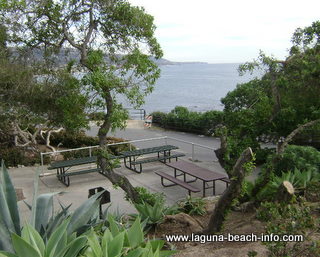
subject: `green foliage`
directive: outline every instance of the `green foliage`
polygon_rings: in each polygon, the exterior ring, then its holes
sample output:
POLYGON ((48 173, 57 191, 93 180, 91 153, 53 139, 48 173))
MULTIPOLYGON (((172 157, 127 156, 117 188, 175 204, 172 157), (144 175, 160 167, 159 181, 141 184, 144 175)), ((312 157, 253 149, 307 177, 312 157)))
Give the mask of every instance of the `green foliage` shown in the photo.
POLYGON ((256 161, 255 162, 257 166, 260 165, 265 164, 267 161, 269 156, 273 155, 275 153, 275 149, 273 148, 265 148, 261 149, 257 149, 255 152, 256 161))
POLYGON ((254 257, 258 255, 259 254, 255 251, 249 251, 247 254, 248 257, 254 257))
MULTIPOLYGON (((226 152, 225 152, 223 157, 224 163, 224 169, 228 171, 228 172, 232 171, 233 168, 237 160, 240 156, 241 154, 246 148, 251 147, 253 151, 254 152, 259 150, 260 146, 256 140, 256 139, 251 136, 246 136, 240 137, 233 135, 228 135, 227 138, 227 147, 226 152)), ((248 171, 253 167, 253 163, 251 163, 248 167, 248 171)))
POLYGON ((184 200, 179 202, 178 205, 179 206, 178 210, 182 212, 186 213, 190 215, 203 215, 206 213, 205 202, 202 198, 194 198, 190 196, 189 196, 184 200))
POLYGON ((318 256, 320 249, 311 237, 312 232, 316 230, 320 222, 312 216, 310 208, 306 206, 303 202, 295 205, 284 205, 280 203, 275 203, 267 202, 262 204, 257 215, 259 219, 267 222, 266 235, 276 235, 282 238, 282 236, 293 235, 303 235, 303 242, 288 242, 284 240, 271 240, 268 242, 264 242, 270 252, 270 256, 280 257, 285 256, 318 256))
POLYGON ((147 221, 148 227, 149 228, 153 227, 158 224, 161 223, 165 214, 165 207, 163 203, 157 202, 153 205, 151 205, 145 202, 144 202, 140 204, 135 204, 135 208, 136 208, 138 212, 141 217, 142 221, 147 221))
POLYGON ((20 218, 18 210, 16 194, 13 185, 3 161, 2 160, 1 167, 0 195, 0 202, 1 206, 0 211, 0 220, 1 218, 0 227, 0 249, 12 252, 13 248, 10 236, 11 233, 15 233, 19 235, 21 234, 20 227, 20 218))
MULTIPOLYGON (((258 143, 258 138, 263 135, 271 135, 277 140, 282 137, 285 137, 300 125, 320 118, 320 103, 318 97, 320 94, 319 80, 315 79, 320 75, 320 58, 318 34, 320 26, 319 20, 310 26, 303 29, 298 29, 294 35, 292 41, 294 44, 291 50, 290 54, 286 60, 280 61, 261 52, 257 60, 240 66, 239 69, 240 73, 247 71, 251 72, 257 68, 263 71, 260 77, 243 84, 239 84, 236 89, 228 93, 221 101, 224 104, 223 121, 228 130, 227 137, 228 148, 224 158, 226 169, 230 170, 240 153, 248 146, 252 147, 255 153, 259 148, 258 143)), ((281 172, 286 170, 280 169, 277 175, 281 175, 281 172)))
POLYGON ((320 202, 320 190, 319 192, 320 185, 320 181, 315 181, 313 180, 308 182, 306 188, 305 196, 307 200, 307 201, 312 202, 320 202))
MULTIPOLYGON (((99 139, 96 137, 92 137, 88 136, 83 132, 72 133, 69 131, 65 131, 53 134, 51 141, 52 145, 57 145, 59 144, 66 148, 78 148, 88 146, 95 146, 99 145, 99 139)), ((134 145, 126 144, 110 146, 108 148, 111 154, 115 155, 119 155, 123 151, 127 151, 131 149, 135 149, 134 145)), ((67 159, 74 158, 78 158, 88 156, 89 150, 78 150, 80 151, 63 153, 64 157, 67 159)), ((120 138, 111 137, 107 137, 107 143, 110 144, 121 143, 126 141, 120 138)), ((94 155, 94 151, 92 154, 94 155)))
POLYGON ((275 175, 272 177, 270 182, 261 190, 257 196, 257 199, 261 201, 269 200, 270 201, 273 199, 279 187, 283 182, 284 181, 289 181, 293 186, 295 190, 295 194, 300 194, 305 195, 305 193, 307 189, 307 185, 311 182, 315 181, 319 181, 320 176, 319 175, 319 174, 311 170, 300 171, 296 168, 293 172, 289 171, 290 172, 283 172, 281 177, 279 176, 275 176, 275 175))
MULTIPOLYGON (((32 166, 38 163, 39 164, 41 160, 40 159, 40 155, 37 153, 16 147, 11 147, 7 148, 3 147, 4 148, 0 148, 0 159, 4 160, 6 164, 10 167, 17 167, 18 165, 31 166, 32 166)), ((47 155, 44 159, 45 164, 49 163, 50 159, 47 155)))
POLYGON ((181 131, 196 133, 200 133, 208 135, 212 135, 214 131, 215 127, 223 121, 223 113, 220 111, 208 111, 203 113, 190 111, 186 108, 181 106, 177 106, 169 113, 156 112, 152 113, 153 118, 153 122, 158 124, 162 127, 166 128, 175 129, 181 131))
MULTIPOLYGON (((68 222, 63 230, 66 230, 67 235, 72 237, 72 234, 76 232, 81 233, 87 230, 90 225, 96 224, 99 217, 99 202, 98 198, 101 193, 95 195, 86 201, 71 214, 67 211, 69 207, 65 208, 63 206, 61 211, 57 213, 54 213, 53 208, 53 196, 57 193, 49 193, 38 195, 38 181, 39 173, 36 173, 34 181, 34 196, 32 206, 30 206, 31 210, 30 226, 39 233, 44 242, 49 244, 51 238, 56 234, 59 226, 68 218, 68 222)), ((0 250, 12 252, 15 248, 14 241, 11 237, 11 233, 14 233, 18 236, 23 235, 20 225, 20 218, 15 191, 8 173, 3 163, 2 162, 1 171, 0 196, 1 207, 0 212, 1 221, 0 226, 0 250)), ((15 240, 21 241, 21 239, 14 236, 15 240)))
MULTIPOLYGON (((147 203, 153 206, 158 202, 162 204, 162 206, 165 202, 165 197, 164 193, 158 193, 160 192, 152 193, 149 191, 144 187, 135 187, 135 189, 139 196, 139 198, 138 202, 135 202, 138 204, 147 203)), ((130 201, 129 197, 126 194, 125 199, 129 201, 130 201)))
POLYGON ((40 234, 34 228, 34 227, 28 224, 23 227, 21 234, 21 236, 14 234, 12 236, 12 240, 15 254, 8 252, 0 252, 4 256, 13 257, 11 256, 22 257, 26 256, 43 257, 56 256, 67 257, 78 256, 79 253, 86 244, 87 238, 83 236, 76 237, 75 235, 69 237, 66 229, 70 220, 64 220, 55 230, 50 237, 46 243, 42 238, 40 234))
POLYGON ((236 201, 242 203, 251 201, 257 196, 254 196, 252 192, 254 188, 255 184, 249 181, 245 180, 244 180, 242 185, 241 194, 236 201))
POLYGON ((136 219, 130 228, 127 229, 119 226, 114 220, 112 216, 108 217, 109 226, 103 233, 102 235, 99 234, 92 229, 87 233, 88 243, 86 248, 80 256, 93 257, 105 257, 128 256, 145 257, 166 256, 170 256, 176 252, 174 251, 163 251, 162 249, 165 241, 159 240, 149 240, 145 241, 143 232, 139 217, 136 219))
POLYGON ((301 172, 306 171, 319 172, 320 154, 315 148, 306 146, 300 146, 290 145, 286 147, 284 153, 280 156, 274 157, 273 160, 271 158, 270 160, 273 164, 275 175, 280 175, 282 172, 293 171, 296 169, 300 170, 301 172))
MULTIPOLYGON (((146 222, 146 230, 148 230, 153 228, 158 224, 162 222, 165 215, 175 214, 179 212, 177 206, 167 207, 161 202, 157 202, 153 205, 148 204, 147 202, 144 202, 140 204, 134 204, 134 205, 138 212, 143 222, 146 222)), ((137 215, 132 215, 135 216, 137 215)))

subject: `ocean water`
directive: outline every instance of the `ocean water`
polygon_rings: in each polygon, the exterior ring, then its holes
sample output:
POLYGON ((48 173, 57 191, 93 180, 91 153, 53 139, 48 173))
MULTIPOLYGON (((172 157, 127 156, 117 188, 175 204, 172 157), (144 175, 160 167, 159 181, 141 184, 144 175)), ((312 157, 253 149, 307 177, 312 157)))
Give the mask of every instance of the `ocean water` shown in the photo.
MULTIPOLYGON (((154 111, 170 112, 175 106, 183 106, 188 108, 189 110, 202 112, 209 110, 222 110, 223 106, 220 101, 228 92, 236 88, 237 84, 249 81, 255 77, 252 75, 239 76, 237 69, 240 64, 208 64, 196 63, 194 64, 188 64, 166 65, 161 66, 161 76, 158 80, 152 93, 146 97, 145 104, 141 108, 145 109, 148 114, 154 111)), ((125 103, 124 103, 125 107, 131 107, 125 103)))

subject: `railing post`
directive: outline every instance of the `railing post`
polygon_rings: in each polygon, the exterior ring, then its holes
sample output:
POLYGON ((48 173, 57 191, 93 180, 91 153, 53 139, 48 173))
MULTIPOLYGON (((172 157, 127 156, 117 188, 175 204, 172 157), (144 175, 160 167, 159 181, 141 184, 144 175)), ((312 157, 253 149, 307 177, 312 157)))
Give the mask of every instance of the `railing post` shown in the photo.
POLYGON ((43 157, 43 153, 40 153, 41 167, 41 172, 43 177, 44 175, 44 171, 43 167, 44 163, 43 157))
POLYGON ((89 157, 92 157, 92 148, 90 146, 89 151, 89 157))
POLYGON ((169 145, 168 144, 167 138, 169 137, 165 136, 165 145, 169 145))
POLYGON ((194 156, 194 143, 192 143, 192 161, 194 162, 195 161, 194 156))

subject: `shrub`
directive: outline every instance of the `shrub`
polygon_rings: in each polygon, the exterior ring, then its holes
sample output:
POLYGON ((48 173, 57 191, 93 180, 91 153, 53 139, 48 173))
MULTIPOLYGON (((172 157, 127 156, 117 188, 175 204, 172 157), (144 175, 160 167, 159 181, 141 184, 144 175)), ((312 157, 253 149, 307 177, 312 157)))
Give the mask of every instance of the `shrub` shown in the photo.
POLYGON ((320 161, 320 152, 314 148, 309 146, 302 146, 290 145, 286 147, 286 148, 283 154, 279 157, 273 158, 273 164, 275 175, 280 176, 282 172, 293 171, 296 169, 300 170, 302 172, 307 170, 311 170, 319 173, 320 161))
POLYGON ((97 137, 92 137, 88 136, 83 132, 71 133, 73 132, 62 131, 64 132, 56 133, 52 134, 51 139, 51 144, 56 146, 59 144, 66 148, 77 148, 87 146, 91 146, 98 145, 99 141, 97 137))
MULTIPOLYGON (((165 202, 164 193, 152 193, 145 188, 146 187, 135 187, 135 188, 139 195, 139 201, 136 203, 141 204, 145 202, 151 205, 152 206, 159 202, 163 205, 165 202)), ((125 198, 126 200, 130 200, 128 196, 126 194, 125 198)))
MULTIPOLYGON (((99 140, 97 137, 93 137, 87 136, 84 132, 74 133, 69 133, 65 131, 64 132, 53 135, 51 141, 52 145, 62 144, 63 147, 70 148, 78 148, 88 146, 94 146, 99 145, 99 140)), ((109 152, 114 155, 119 155, 123 151, 127 151, 131 149, 135 149, 136 148, 128 143, 119 145, 109 146, 109 152)), ((66 159, 86 157, 89 153, 89 150, 78 150, 80 151, 67 152, 63 153, 64 158, 66 159)), ((126 141, 120 138, 111 137, 107 137, 107 144, 121 143, 126 141)), ((94 149, 91 155, 94 155, 94 149)))
POLYGON ((185 213, 192 215, 204 215, 206 212, 205 205, 205 201, 201 198, 193 198, 190 196, 189 196, 185 199, 187 200, 180 201, 178 204, 179 208, 178 210, 185 213))
MULTIPOLYGON (((26 150, 27 149, 16 147, 12 147, 8 148, 0 148, 0 159, 4 160, 6 164, 10 167, 15 167, 19 165, 30 166, 34 165, 41 162, 39 154, 35 152, 26 150)), ((44 164, 46 164, 50 162, 50 160, 49 156, 44 156, 44 164)))
POLYGON ((275 149, 269 148, 265 148, 261 149, 257 149, 255 152, 256 162, 257 165, 261 165, 267 162, 268 158, 268 156, 270 156, 274 154, 275 153, 275 149))
POLYGON ((214 132, 215 127, 223 121, 223 112, 219 111, 209 111, 202 113, 198 112, 190 111, 186 108, 181 106, 176 106, 170 113, 156 112, 152 113, 153 118, 153 122, 158 124, 160 126, 165 128, 174 129, 180 131, 210 135, 214 132))
POLYGON ((320 185, 320 181, 311 181, 307 183, 306 191, 305 196, 308 201, 313 202, 320 202, 320 190, 319 192, 320 185))
POLYGON ((285 256, 319 256, 319 246, 314 242, 312 240, 311 234, 318 229, 318 222, 311 214, 311 210, 303 203, 292 205, 286 205, 279 203, 273 203, 267 202, 262 204, 257 214, 257 218, 267 222, 266 235, 270 235, 278 237, 280 239, 284 236, 298 235, 303 237, 303 241, 289 242, 284 240, 271 240, 264 242, 270 252, 270 256, 280 257, 285 256))

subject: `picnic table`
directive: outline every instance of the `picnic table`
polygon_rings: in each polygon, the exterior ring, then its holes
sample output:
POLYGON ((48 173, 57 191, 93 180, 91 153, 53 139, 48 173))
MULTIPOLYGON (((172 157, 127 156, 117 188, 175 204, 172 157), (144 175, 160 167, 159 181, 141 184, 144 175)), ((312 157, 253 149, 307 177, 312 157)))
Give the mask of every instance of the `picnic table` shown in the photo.
POLYGON ((198 166, 190 162, 180 160, 176 162, 172 163, 167 163, 166 165, 174 169, 174 177, 168 174, 160 171, 154 172, 161 177, 161 182, 163 186, 167 186, 179 185, 189 190, 189 196, 191 191, 194 192, 199 192, 200 190, 196 188, 189 184, 197 180, 197 179, 202 180, 203 184, 203 197, 207 196, 206 195, 206 190, 212 188, 213 190, 213 195, 215 195, 215 182, 218 180, 225 182, 228 187, 230 180, 226 175, 215 172, 198 166), (164 178, 174 183, 173 184, 167 185, 164 184, 163 181, 164 178), (187 181, 186 179, 186 175, 192 176, 194 179, 187 181), (183 176, 183 181, 177 178, 180 176, 183 176), (208 184, 212 182, 212 186, 208 184), (180 171, 179 175, 177 171, 180 171))
POLYGON ((142 164, 151 162, 160 161, 166 163, 166 160, 169 160, 169 163, 172 158, 176 158, 176 160, 180 157, 184 156, 186 155, 182 153, 178 153, 172 154, 171 150, 172 151, 173 150, 180 149, 176 146, 172 145, 161 145, 163 146, 159 146, 128 151, 120 152, 121 156, 123 156, 124 160, 125 167, 138 173, 142 173, 142 164), (140 156, 154 154, 156 153, 158 155, 154 156, 153 156, 149 158, 139 159, 137 158, 140 156), (137 165, 141 166, 139 170, 137 170, 136 165, 137 165))
MULTIPOLYGON (((92 157, 75 158, 77 159, 59 161, 49 164, 51 165, 47 168, 50 170, 56 169, 57 171, 57 177, 60 182, 67 186, 71 185, 70 184, 70 176, 78 175, 95 172, 99 172, 101 174, 105 176, 105 175, 97 165, 93 168, 85 168, 80 170, 74 171, 69 170, 73 167, 87 164, 96 163, 97 163, 97 157, 95 156, 90 156, 92 157)), ((111 159, 118 158, 118 156, 113 156, 112 154, 111 159)))

